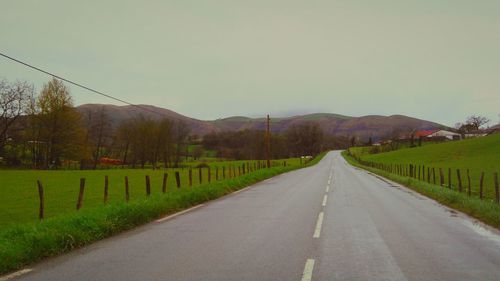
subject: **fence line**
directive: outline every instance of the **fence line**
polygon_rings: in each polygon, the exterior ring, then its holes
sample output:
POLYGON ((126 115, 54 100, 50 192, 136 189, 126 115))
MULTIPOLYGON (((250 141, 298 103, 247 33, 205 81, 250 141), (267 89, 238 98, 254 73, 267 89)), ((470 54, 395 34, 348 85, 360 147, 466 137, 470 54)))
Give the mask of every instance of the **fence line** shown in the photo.
MULTIPOLYGON (((412 178, 416 180, 431 183, 431 173, 432 175, 432 183, 436 186, 436 168, 412 163, 408 164, 397 164, 393 163, 391 164, 381 163, 363 160, 359 156, 350 154, 356 161, 362 165, 400 176, 412 178), (427 167, 427 174, 425 171, 427 167)), ((439 186, 451 189, 461 193, 464 192, 463 184, 462 171, 463 169, 455 169, 456 175, 456 183, 453 185, 453 172, 452 168, 447 167, 447 181, 445 182, 444 168, 438 166, 439 176, 439 186)), ((500 204, 500 190, 499 186, 498 173, 492 173, 492 179, 491 186, 494 191, 493 203, 500 204)), ((484 193, 485 173, 481 172, 479 183, 478 197, 482 200, 485 199, 484 193)), ((467 187, 465 191, 468 196, 472 196, 471 185, 470 169, 466 169, 467 187)))
MULTIPOLYGON (((215 174, 210 166, 204 167, 198 167, 198 184, 202 185, 205 179, 207 183, 211 183, 213 180, 212 176, 215 176, 215 181, 230 179, 245 175, 252 172, 267 168, 263 161, 253 161, 253 165, 249 162, 244 162, 240 164, 224 166, 221 167, 221 173, 219 177, 219 166, 215 166, 215 174)), ((181 180, 181 172, 186 173, 188 181, 186 187, 193 187, 193 168, 190 168, 185 172, 183 168, 182 170, 174 169, 174 179, 176 187, 179 188, 183 187, 181 180)), ((39 202, 39 211, 38 216, 41 221, 45 218, 45 199, 44 188, 41 181, 37 180, 36 184, 38 188, 39 202)), ((80 210, 83 206, 86 179, 81 177, 76 207, 76 210, 80 210)), ((107 174, 104 177, 103 204, 107 204, 109 201, 109 186, 110 182, 107 174)), ((152 192, 151 188, 152 184, 150 175, 146 174, 145 176, 145 185, 146 197, 150 197, 152 192)), ((129 202, 130 198, 130 193, 129 176, 124 176, 125 198, 125 202, 129 202)), ((161 192, 165 194, 168 190, 168 173, 164 172, 161 184, 161 192)), ((287 162, 273 161, 271 163, 271 167, 276 167, 278 166, 287 167, 287 162)), ((301 165, 307 163, 307 161, 301 161, 301 165)))

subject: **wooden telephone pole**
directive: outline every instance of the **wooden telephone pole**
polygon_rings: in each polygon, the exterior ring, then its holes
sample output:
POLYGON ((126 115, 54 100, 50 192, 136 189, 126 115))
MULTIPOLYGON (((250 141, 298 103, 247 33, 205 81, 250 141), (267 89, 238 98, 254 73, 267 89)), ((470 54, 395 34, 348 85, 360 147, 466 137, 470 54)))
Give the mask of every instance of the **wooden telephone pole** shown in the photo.
POLYGON ((266 138, 266 152, 267 168, 269 168, 271 167, 270 156, 270 118, 268 114, 267 116, 267 121, 266 138))

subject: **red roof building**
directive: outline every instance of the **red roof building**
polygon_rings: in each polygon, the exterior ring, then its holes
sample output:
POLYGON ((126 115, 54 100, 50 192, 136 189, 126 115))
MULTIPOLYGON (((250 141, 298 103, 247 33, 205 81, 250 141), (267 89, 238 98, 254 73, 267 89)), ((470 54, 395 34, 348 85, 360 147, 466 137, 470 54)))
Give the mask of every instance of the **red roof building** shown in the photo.
POLYGON ((414 137, 417 138, 423 137, 427 137, 439 131, 440 130, 423 130, 419 131, 415 132, 415 133, 414 137))

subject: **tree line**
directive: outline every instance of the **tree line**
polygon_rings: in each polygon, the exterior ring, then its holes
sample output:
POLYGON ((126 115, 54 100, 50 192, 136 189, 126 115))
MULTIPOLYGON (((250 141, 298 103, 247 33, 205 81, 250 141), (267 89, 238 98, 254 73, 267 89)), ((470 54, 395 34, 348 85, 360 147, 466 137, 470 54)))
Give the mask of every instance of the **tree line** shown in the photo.
MULTIPOLYGON (((76 110, 69 88, 60 80, 53 78, 37 93, 33 85, 24 81, 10 82, 6 80, 0 80, 0 164, 8 166, 28 167, 42 169, 56 169, 64 167, 87 169, 97 169, 105 157, 114 163, 134 167, 179 167, 187 157, 200 158, 205 150, 213 151, 217 157, 229 159, 265 159, 265 132, 258 130, 248 130, 232 132, 214 132, 200 138, 191 135, 188 126, 181 121, 163 118, 153 119, 140 115, 117 124, 113 120, 104 107, 76 110)), ((292 126, 282 134, 273 133, 270 137, 271 153, 270 158, 275 159, 309 155, 314 156, 322 151, 336 147, 347 147, 347 138, 326 136, 317 122, 306 122, 292 126)))
MULTIPOLYGON (((335 137, 325 134, 319 124, 313 121, 291 125, 284 133, 278 134, 271 134, 270 139, 271 153, 270 157, 275 159, 293 157, 310 156, 314 156, 323 151, 347 147, 347 137, 335 137)), ((236 159, 265 159, 265 132, 260 130, 247 130, 240 131, 214 132, 204 136, 202 142, 204 148, 216 151, 217 157, 236 159)))
POLYGON ((154 120, 141 115, 123 122, 117 126, 113 125, 104 107, 96 110, 89 110, 82 113, 76 110, 68 87, 60 80, 54 78, 42 86, 40 93, 35 93, 34 86, 26 82, 11 82, 0 79, 0 157, 2 162, 9 166, 29 166, 34 168, 55 169, 71 164, 87 169, 97 168, 102 157, 118 158, 122 164, 144 167, 147 163, 156 168, 160 162, 165 166, 178 166, 181 160, 181 155, 187 145, 189 130, 183 122, 166 119, 154 120))

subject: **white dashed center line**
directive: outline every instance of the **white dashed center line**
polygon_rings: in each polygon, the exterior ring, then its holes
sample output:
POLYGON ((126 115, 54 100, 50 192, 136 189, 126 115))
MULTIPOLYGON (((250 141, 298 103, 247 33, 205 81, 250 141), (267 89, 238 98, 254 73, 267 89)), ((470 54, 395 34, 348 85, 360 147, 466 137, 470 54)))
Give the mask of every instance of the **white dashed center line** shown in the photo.
MULTIPOLYGON (((198 205, 197 205, 188 209, 184 210, 169 216, 156 220, 157 224, 158 223, 171 219, 175 217, 191 211, 201 207, 205 204, 200 204, 198 205)), ((1 279, 0 281, 2 281, 1 279)))
POLYGON ((315 260, 313 259, 308 259, 306 262, 301 280, 304 281, 311 281, 312 279, 312 275, 314 267, 315 260))
POLYGON ((325 194, 323 198, 322 206, 326 206, 327 201, 328 197, 329 196, 325 194))
POLYGON ((316 226, 314 233, 313 238, 319 238, 320 236, 323 221, 324 213, 322 212, 320 212, 318 216, 318 218, 316 226))

